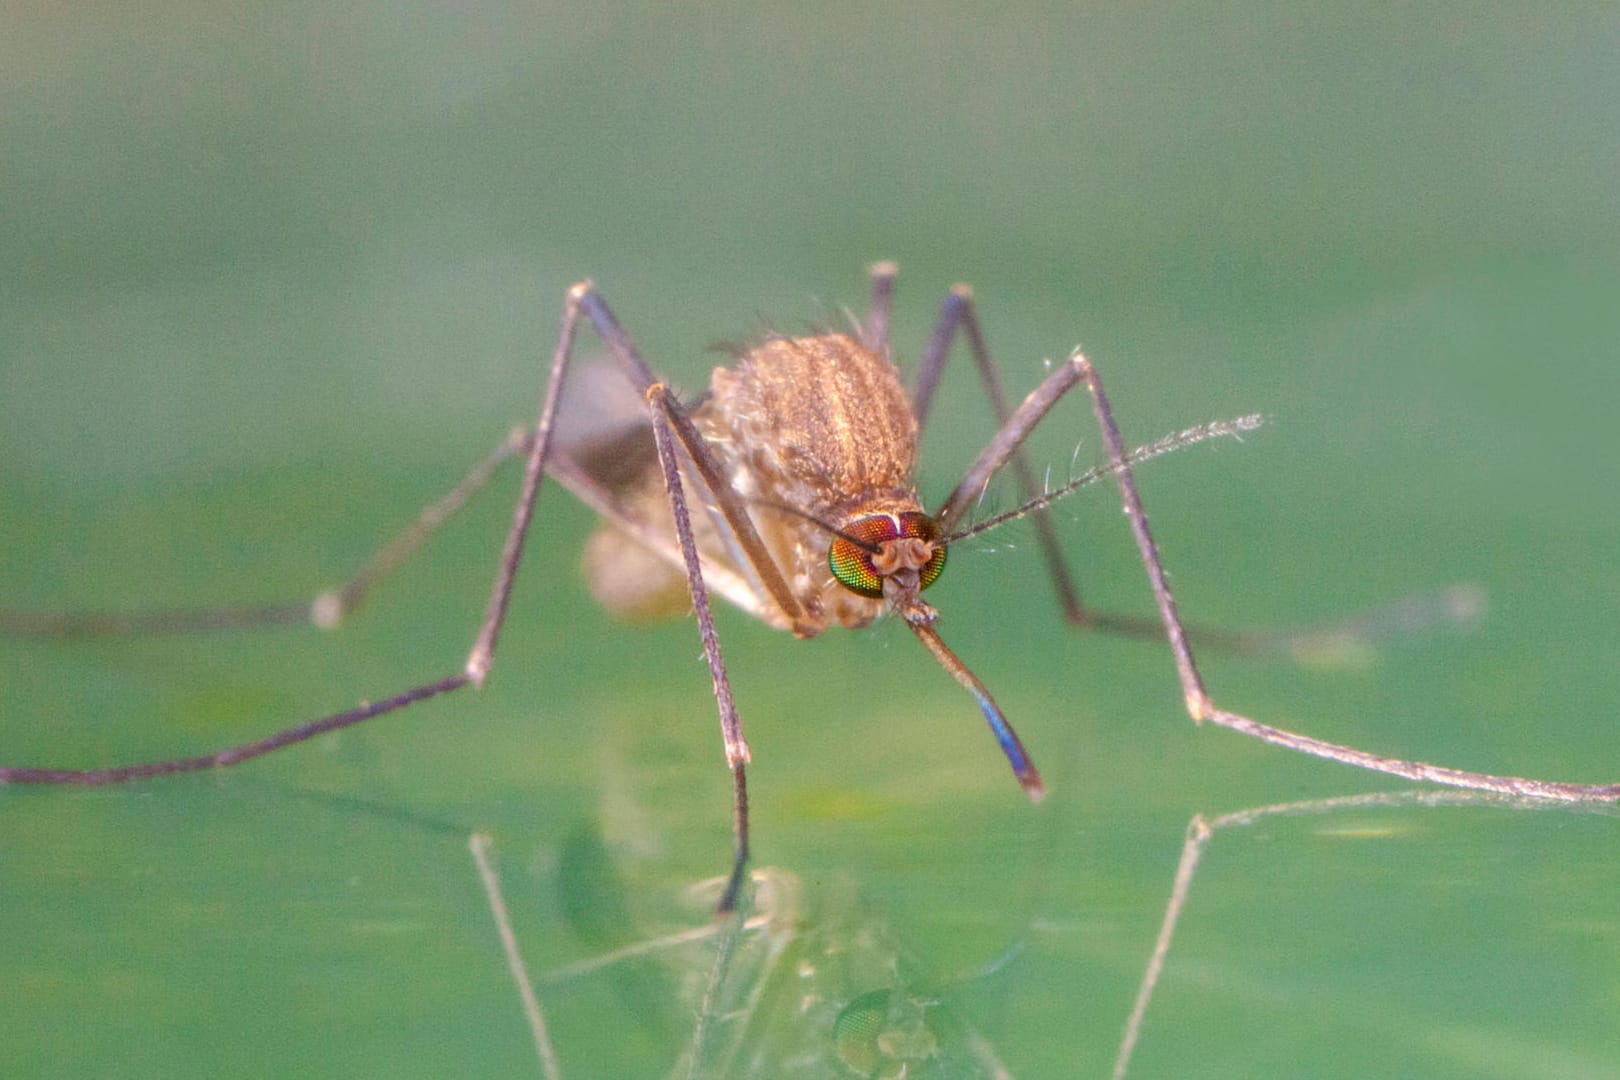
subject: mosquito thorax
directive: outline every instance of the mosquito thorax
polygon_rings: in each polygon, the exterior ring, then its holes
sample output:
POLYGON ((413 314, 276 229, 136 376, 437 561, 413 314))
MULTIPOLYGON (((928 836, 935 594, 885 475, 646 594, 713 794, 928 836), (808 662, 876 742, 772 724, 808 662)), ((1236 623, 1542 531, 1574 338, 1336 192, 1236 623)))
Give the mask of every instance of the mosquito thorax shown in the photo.
POLYGON ((829 566, 835 578, 847 589, 863 597, 881 600, 885 595, 885 580, 893 580, 909 591, 927 589, 940 575, 946 562, 946 548, 935 520, 921 510, 896 513, 879 513, 856 518, 840 527, 829 548, 829 566))

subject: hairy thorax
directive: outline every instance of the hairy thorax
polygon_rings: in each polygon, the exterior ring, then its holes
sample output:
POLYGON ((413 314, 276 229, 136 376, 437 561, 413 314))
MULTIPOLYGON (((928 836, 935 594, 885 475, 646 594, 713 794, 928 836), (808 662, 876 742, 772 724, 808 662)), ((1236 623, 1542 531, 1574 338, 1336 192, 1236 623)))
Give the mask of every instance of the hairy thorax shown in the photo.
MULTIPOLYGON (((828 553, 834 532, 863 517, 920 511, 914 479, 918 427, 895 368, 887 358, 840 333, 798 338, 772 338, 712 374, 709 393, 693 413, 693 419, 735 490, 746 500, 760 536, 805 611, 797 631, 807 636, 833 625, 862 627, 879 615, 884 601, 855 594, 839 586, 828 567, 828 553)), ((630 551, 637 543, 606 525, 587 549, 586 569, 594 592, 612 608, 630 616, 661 614, 684 605, 685 575, 663 554, 630 551)), ((688 468, 684 480, 694 506, 694 533, 706 563, 758 584, 702 482, 688 468)), ((627 496, 636 513, 674 534, 667 497, 655 468, 648 468, 627 496)), ((773 604, 752 612, 779 628, 794 628, 773 604)))

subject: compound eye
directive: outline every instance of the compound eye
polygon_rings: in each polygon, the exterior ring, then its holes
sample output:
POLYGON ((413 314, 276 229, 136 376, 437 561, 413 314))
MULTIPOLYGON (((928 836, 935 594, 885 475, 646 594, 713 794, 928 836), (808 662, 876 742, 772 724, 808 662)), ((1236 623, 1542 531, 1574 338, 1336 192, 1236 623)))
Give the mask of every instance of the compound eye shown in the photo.
MULTIPOLYGON (((931 518, 920 512, 907 512, 896 517, 884 514, 860 518, 850 523, 834 538, 829 551, 829 566, 836 579, 845 587, 861 596, 880 600, 883 595, 883 579, 873 564, 873 557, 883 542, 903 538, 915 538, 935 542, 939 530, 931 518)), ((943 544, 935 543, 929 562, 919 570, 919 588, 926 588, 939 578, 945 564, 946 550, 943 544)))
POLYGON ((929 541, 933 544, 933 551, 928 563, 919 572, 919 590, 927 589, 940 577, 946 562, 946 545, 938 540, 939 530, 932 518, 920 513, 902 514, 903 535, 916 536, 929 541))
POLYGON ((867 550, 844 536, 834 536, 829 553, 829 566, 834 576, 844 587, 861 596, 876 599, 882 597, 882 580, 872 563, 873 552, 867 550))

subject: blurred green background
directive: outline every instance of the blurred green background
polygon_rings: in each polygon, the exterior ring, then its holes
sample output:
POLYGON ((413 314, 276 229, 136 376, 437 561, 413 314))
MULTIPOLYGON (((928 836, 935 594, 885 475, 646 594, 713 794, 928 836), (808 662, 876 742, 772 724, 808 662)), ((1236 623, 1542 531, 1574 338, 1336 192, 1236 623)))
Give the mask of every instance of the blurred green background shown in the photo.
MULTIPOLYGON (((1475 633, 1433 636, 1333 670, 1207 655, 1206 676, 1225 706, 1385 753, 1558 779, 1620 780, 1620 434, 1620 20, 1610 4, 1018 6, 735 5, 676 15, 663 5, 22 4, 10 6, 0 46, 0 605, 18 608, 112 608, 297 598, 338 580, 533 409, 566 284, 592 275, 656 366, 690 392, 706 384, 711 342, 823 322, 864 301, 867 262, 898 259, 897 354, 911 363, 951 282, 973 282, 1008 387, 1021 394, 1078 341, 1104 372, 1129 439, 1259 410, 1261 432, 1152 463, 1140 478, 1186 616, 1218 625, 1309 623, 1457 581, 1486 588, 1491 611, 1475 633)), ((521 945, 538 974, 565 1077, 670 1075, 691 1038, 713 943, 583 972, 565 966, 708 921, 688 887, 725 866, 729 785, 692 625, 622 628, 593 608, 575 572, 590 515, 550 487, 490 686, 230 772, 102 791, 0 790, 0 1038, 9 1077, 534 1075, 537 1066, 464 841, 473 828, 493 835, 521 945)), ((1048 777, 1047 803, 1026 804, 968 699, 893 625, 801 643, 725 611, 719 624, 753 745, 757 864, 803 889, 736 963, 729 989, 766 988, 726 1072, 840 1076, 897 1065, 853 1052, 826 1016, 869 992, 938 1006, 923 1036, 882 1042, 921 1075, 1105 1076, 1159 920, 1189 815, 1402 786, 1188 724, 1165 649, 1064 632, 1026 527, 960 547, 935 591, 945 636, 993 689, 1048 777), (785 942, 773 976, 756 942, 785 942)), ((1620 921, 1612 815, 1411 807, 1271 821, 1213 842, 1138 1050, 1132 1076, 1620 1077, 1620 921)), ((81 765, 199 752, 454 670, 476 628, 515 488, 510 476, 339 632, 72 643, 0 640, 0 762, 81 765)), ((1145 613, 1151 600, 1111 489, 1068 501, 1057 518, 1096 604, 1145 613)), ((921 485, 937 501, 993 428, 960 356, 925 446, 921 485)), ((1056 477, 1098 455, 1089 411, 1073 402, 1031 444, 1056 477)))

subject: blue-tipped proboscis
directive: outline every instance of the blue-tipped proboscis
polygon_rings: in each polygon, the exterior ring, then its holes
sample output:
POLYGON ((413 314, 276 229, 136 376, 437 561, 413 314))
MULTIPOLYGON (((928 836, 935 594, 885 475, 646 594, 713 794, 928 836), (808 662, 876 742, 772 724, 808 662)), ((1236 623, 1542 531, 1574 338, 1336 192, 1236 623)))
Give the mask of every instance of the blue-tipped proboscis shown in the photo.
POLYGON ((1014 774, 1033 802, 1044 798, 1045 788, 1040 776, 1018 736, 984 685, 943 642, 929 625, 917 622, 907 624, 947 671, 973 696, 1008 760, 1014 774))

